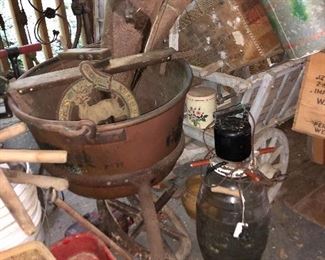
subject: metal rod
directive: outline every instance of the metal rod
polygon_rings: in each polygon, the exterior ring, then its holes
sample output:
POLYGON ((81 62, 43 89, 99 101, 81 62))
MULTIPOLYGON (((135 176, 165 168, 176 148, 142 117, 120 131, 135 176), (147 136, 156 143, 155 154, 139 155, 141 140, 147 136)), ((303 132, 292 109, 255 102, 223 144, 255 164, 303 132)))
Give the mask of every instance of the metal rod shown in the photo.
POLYGON ((124 203, 117 200, 106 200, 106 203, 110 206, 124 213, 132 216, 133 217, 137 217, 139 213, 139 211, 138 209, 124 203))
POLYGON ((140 205, 142 209, 142 213, 147 234, 149 245, 151 255, 152 259, 158 260, 160 259, 164 259, 164 251, 162 238, 156 211, 152 196, 150 184, 147 182, 141 183, 141 187, 139 187, 138 193, 140 201, 140 205))
POLYGON ((107 0, 105 6, 105 14, 104 18, 103 29, 101 33, 101 48, 107 48, 111 50, 111 53, 113 53, 113 11, 116 0, 107 0))
MULTIPOLYGON (((178 186, 174 184, 168 189, 168 190, 163 193, 161 197, 155 202, 155 209, 157 213, 161 211, 164 206, 165 206, 176 191, 178 188, 178 186)), ((144 222, 142 219, 136 226, 133 230, 130 235, 133 239, 134 238, 141 232, 144 222)))
POLYGON ((113 250, 115 251, 121 256, 125 259, 129 259, 131 260, 132 258, 129 254, 113 241, 108 237, 100 230, 88 221, 81 215, 69 205, 59 198, 57 196, 54 201, 53 201, 56 206, 62 209, 69 215, 80 223, 83 227, 87 229, 93 233, 99 238, 107 245, 113 250))
POLYGON ((108 206, 107 200, 97 200, 97 204, 99 215, 101 219, 101 229, 113 239, 117 243, 123 248, 127 249, 128 251, 133 257, 141 259, 148 259, 150 255, 148 250, 147 250, 141 245, 134 240, 131 239, 122 227, 120 223, 116 219, 111 210, 109 204, 108 206))
MULTIPOLYGON (((82 15, 84 29, 86 41, 86 44, 83 45, 90 44, 94 43, 93 32, 92 21, 91 23, 90 17, 92 16, 92 12, 88 13, 88 12, 82 15)), ((91 5, 91 1, 87 1, 90 3, 91 5)), ((85 4, 86 5, 87 5, 86 1, 85 4)))

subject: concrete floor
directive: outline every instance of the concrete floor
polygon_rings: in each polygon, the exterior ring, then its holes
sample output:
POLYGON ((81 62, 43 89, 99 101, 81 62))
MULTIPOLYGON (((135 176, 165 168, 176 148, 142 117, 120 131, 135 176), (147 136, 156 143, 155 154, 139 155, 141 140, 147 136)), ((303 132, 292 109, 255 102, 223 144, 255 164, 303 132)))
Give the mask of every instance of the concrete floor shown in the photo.
MULTIPOLYGON (((312 183, 314 186, 325 183, 325 167, 311 163, 308 158, 305 147, 306 136, 295 133, 290 130, 290 123, 287 123, 283 128, 289 138, 291 155, 290 153, 289 177, 283 186, 277 199, 272 206, 272 214, 269 239, 262 260, 280 259, 305 260, 325 260, 325 229, 318 225, 308 221, 289 208, 287 201, 293 200, 299 198, 299 192, 303 197, 303 189, 295 189, 299 183, 300 187, 307 186, 313 188, 312 183)), ((63 237, 65 231, 74 221, 61 210, 50 208, 44 222, 44 227, 46 231, 46 243, 51 244, 63 237)), ((168 203, 182 220, 192 238, 192 251, 189 259, 202 259, 196 238, 195 221, 188 217, 179 199, 173 199, 168 203)), ((78 196, 68 191, 65 194, 65 200, 82 214, 89 212, 95 209, 96 204, 95 200, 78 196)), ((33 148, 37 147, 33 139, 29 133, 6 143, 6 147, 33 148)), ((0 129, 14 122, 16 120, 0 120, 0 129)), ((187 149, 197 149, 198 147, 192 144, 187 149)), ((185 155, 180 163, 182 163, 188 159, 185 155)), ((34 170, 38 171, 38 166, 34 165, 34 170)), ((202 152, 204 148, 197 150, 202 152)))

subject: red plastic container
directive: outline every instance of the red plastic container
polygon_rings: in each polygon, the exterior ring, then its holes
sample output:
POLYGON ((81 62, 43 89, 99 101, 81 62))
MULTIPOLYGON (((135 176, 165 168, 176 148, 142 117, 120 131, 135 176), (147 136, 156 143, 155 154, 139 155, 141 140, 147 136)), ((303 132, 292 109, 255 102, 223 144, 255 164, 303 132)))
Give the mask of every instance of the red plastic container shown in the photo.
POLYGON ((109 250, 104 243, 92 234, 87 232, 88 233, 82 233, 67 237, 51 246, 51 251, 57 260, 116 260, 116 259, 109 250))

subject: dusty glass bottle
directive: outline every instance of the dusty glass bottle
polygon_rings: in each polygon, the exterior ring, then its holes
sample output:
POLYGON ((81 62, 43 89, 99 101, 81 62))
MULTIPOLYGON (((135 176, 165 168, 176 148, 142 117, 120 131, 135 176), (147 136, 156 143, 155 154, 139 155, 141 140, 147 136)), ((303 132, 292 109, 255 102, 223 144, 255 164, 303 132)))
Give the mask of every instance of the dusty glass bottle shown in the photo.
POLYGON ((212 168, 208 168, 207 173, 202 183, 197 202, 197 236, 201 251, 204 259, 215 260, 221 259, 224 260, 249 260, 260 259, 266 246, 269 230, 268 230, 270 215, 270 207, 265 186, 252 181, 246 177, 242 178, 232 178, 223 176, 219 174, 212 168), (241 196, 226 195, 223 191, 238 191, 239 186, 245 201, 244 221, 247 225, 237 239, 233 236, 237 223, 242 222, 242 216, 243 208, 241 196), (219 192, 212 192, 211 187, 218 187, 219 192))

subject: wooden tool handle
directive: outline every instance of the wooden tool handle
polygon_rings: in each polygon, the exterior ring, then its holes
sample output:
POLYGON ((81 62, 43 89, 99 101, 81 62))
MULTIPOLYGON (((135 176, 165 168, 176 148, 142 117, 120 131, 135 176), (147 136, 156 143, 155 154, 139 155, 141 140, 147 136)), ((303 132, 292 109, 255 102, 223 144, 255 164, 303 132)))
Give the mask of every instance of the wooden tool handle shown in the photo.
POLYGON ((253 181, 258 182, 262 179, 257 175, 259 174, 254 173, 254 171, 249 169, 245 170, 244 173, 253 181))
POLYGON ((10 52, 17 52, 17 54, 26 54, 36 52, 41 50, 42 49, 42 45, 39 43, 34 43, 36 44, 32 44, 24 45, 20 47, 14 47, 5 49, 1 49, 0 52, 0 58, 4 58, 8 57, 10 52))
POLYGON ((258 149, 258 155, 261 155, 275 152, 276 148, 277 147, 264 147, 266 148, 262 148, 258 149))
POLYGON ((194 168, 197 167, 206 166, 210 164, 210 160, 208 159, 204 159, 206 160, 201 160, 192 162, 190 165, 190 167, 194 168))
POLYGON ((25 173, 20 171, 3 169, 3 171, 10 182, 14 183, 25 184, 31 184, 36 186, 42 188, 46 189, 53 188, 58 191, 63 191, 69 188, 69 183, 66 179, 48 176, 42 176, 38 175, 28 174, 25 173))
POLYGON ((28 131, 28 129, 25 123, 21 122, 10 126, 4 129, 1 129, 0 132, 0 142, 3 142, 14 137, 15 137, 28 131))
POLYGON ((0 152, 0 162, 20 162, 41 163, 65 163, 67 160, 67 152, 62 150, 25 150, 5 149, 1 149, 0 152))
POLYGON ((1 168, 0 169, 0 197, 5 205, 8 209, 16 221, 22 229, 27 235, 31 235, 35 233, 36 229, 36 228, 29 215, 16 194, 13 189, 6 177, 1 168))
POLYGON ((240 197, 240 194, 238 188, 237 190, 233 190, 225 187, 219 186, 213 186, 215 187, 211 187, 211 192, 216 193, 221 193, 227 195, 233 196, 236 197, 240 197))
MULTIPOLYGON (((170 48, 169 49, 159 50, 151 51, 153 52, 135 54, 130 56, 113 59, 111 59, 108 65, 106 60, 97 62, 94 64, 95 68, 103 67, 105 73, 114 74, 136 69, 144 68, 148 66, 163 63, 180 56, 173 57, 176 51, 170 48)), ((36 90, 50 87, 55 85, 62 84, 67 81, 76 80, 80 78, 81 74, 78 67, 73 67, 75 68, 66 69, 42 74, 28 77, 10 83, 10 88, 9 93, 18 90, 24 91, 33 88, 35 92, 36 90)))

